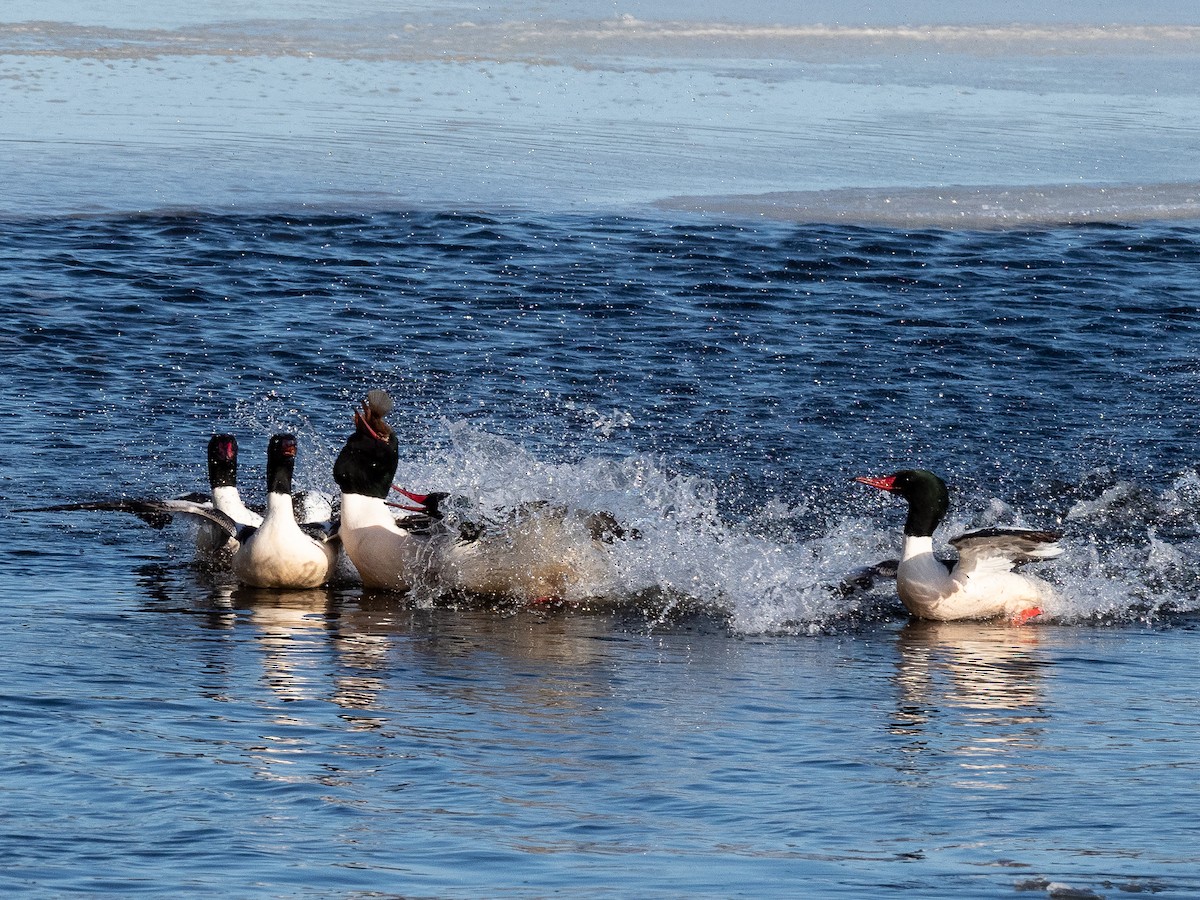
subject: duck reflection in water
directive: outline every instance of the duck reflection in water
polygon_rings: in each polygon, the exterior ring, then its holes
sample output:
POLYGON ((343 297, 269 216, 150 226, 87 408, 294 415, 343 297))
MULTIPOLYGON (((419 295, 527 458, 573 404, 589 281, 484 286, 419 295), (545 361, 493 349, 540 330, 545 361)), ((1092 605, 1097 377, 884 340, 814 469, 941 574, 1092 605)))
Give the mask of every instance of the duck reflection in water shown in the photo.
POLYGON ((395 688, 397 672, 426 681, 431 694, 479 700, 480 684, 495 684, 494 705, 532 715, 566 707, 586 712, 610 691, 606 680, 614 623, 624 621, 618 612, 567 614, 552 607, 529 609, 485 606, 429 607, 391 593, 342 587, 297 590, 260 589, 238 586, 229 575, 153 564, 141 567, 139 583, 151 607, 165 613, 193 612, 206 629, 228 636, 213 643, 206 658, 213 696, 221 700, 243 688, 246 679, 238 670, 245 662, 247 648, 257 646, 262 683, 283 701, 329 701, 347 711, 340 717, 356 728, 397 725, 380 696, 395 688))
POLYGON ((981 786, 979 779, 999 779, 985 786, 1000 787, 1019 763, 1008 756, 1037 745, 1047 713, 1042 709, 1042 679, 1049 664, 1039 644, 1046 639, 1038 630, 970 622, 937 622, 913 620, 898 634, 895 681, 897 707, 890 732, 905 737, 903 770, 924 773, 935 769, 934 761, 921 759, 932 750, 942 759, 935 765, 945 770, 946 754, 958 759, 958 774, 981 786))
POLYGON ((353 603, 348 604, 344 591, 327 587, 291 590, 264 589, 238 585, 228 573, 178 569, 157 563, 139 568, 139 583, 154 608, 169 614, 187 610, 197 613, 206 629, 229 636, 214 643, 205 668, 213 680, 209 688, 214 699, 225 700, 246 682, 239 670, 250 642, 240 638, 251 637, 259 650, 262 683, 282 701, 329 700, 343 708, 356 710, 373 708, 382 685, 373 673, 385 666, 390 639, 371 631, 365 621, 355 621, 353 603), (330 666, 331 655, 338 665, 330 666))
POLYGON ((263 652, 262 666, 265 684, 281 699, 287 701, 327 699, 348 710, 368 710, 375 707, 383 684, 375 673, 384 667, 389 644, 384 636, 345 630, 343 626, 343 610, 335 593, 327 589, 277 591, 240 587, 231 592, 232 607, 245 615, 263 652), (331 679, 329 662, 330 648, 338 664, 331 679))

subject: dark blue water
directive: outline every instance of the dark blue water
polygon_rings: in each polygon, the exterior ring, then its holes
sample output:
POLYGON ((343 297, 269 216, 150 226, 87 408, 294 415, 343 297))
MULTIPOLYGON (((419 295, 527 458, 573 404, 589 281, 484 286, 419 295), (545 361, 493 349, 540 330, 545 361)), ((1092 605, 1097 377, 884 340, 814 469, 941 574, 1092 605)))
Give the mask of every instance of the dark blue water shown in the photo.
POLYGON ((818 227, 685 225, 636 220, 504 218, 414 214, 335 218, 161 216, 10 223, 3 234, 4 342, 20 362, 8 372, 11 413, 30 405, 50 418, 36 430, 45 439, 76 435, 85 417, 95 465, 109 465, 105 436, 141 424, 138 447, 176 448, 180 466, 195 467, 193 448, 215 424, 245 427, 243 407, 253 406, 272 416, 333 427, 365 386, 383 385, 403 396, 415 445, 441 440, 442 422, 465 420, 541 454, 663 453, 718 480, 739 475, 791 497, 832 476, 920 459, 958 476, 1000 478, 1008 490, 1035 475, 1075 475, 1099 464, 1160 473, 1191 464, 1195 423, 1196 230, 1184 227, 1097 227, 1030 233, 901 233, 818 227))
POLYGON ((416 213, 365 215, 157 215, 10 220, 0 225, 0 513, 8 533, 3 562, 0 885, 36 893, 362 896, 718 895, 973 896, 1200 892, 1195 809, 1200 713, 1193 688, 1200 578, 1197 376, 1200 371, 1200 229, 1194 225, 1082 226, 1029 231, 902 231, 675 219, 416 213), (248 495, 269 433, 287 429, 301 436, 298 482, 325 490, 354 405, 375 386, 393 393, 402 430, 400 480, 415 489, 447 488, 485 507, 541 498, 610 509, 644 536, 615 549, 612 591, 588 609, 459 608, 436 598, 367 594, 351 581, 318 592, 252 593, 194 567, 186 528, 157 532, 114 516, 12 513, 28 504, 119 495, 164 496, 204 487, 203 443, 218 429, 239 435, 248 495), (916 464, 940 471, 953 488, 953 509, 940 537, 996 522, 1063 527, 1068 553, 1041 571, 1064 595, 1050 623, 1031 628, 908 625, 889 584, 847 595, 841 577, 898 550, 902 509, 851 480, 916 464))

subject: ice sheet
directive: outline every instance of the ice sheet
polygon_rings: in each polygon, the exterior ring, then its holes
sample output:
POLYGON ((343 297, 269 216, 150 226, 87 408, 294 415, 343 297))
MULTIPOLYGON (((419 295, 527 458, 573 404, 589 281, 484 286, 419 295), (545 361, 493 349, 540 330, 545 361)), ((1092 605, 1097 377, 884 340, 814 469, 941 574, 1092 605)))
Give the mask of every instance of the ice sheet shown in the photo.
MULTIPOLYGON (((764 6, 709 4, 705 20, 645 18, 600 4, 571 3, 558 8, 413 4, 399 12, 372 0, 341 5, 260 3, 238 20, 235 5, 212 4, 200 14, 170 2, 140 15, 101 3, 78 21, 66 0, 37 7, 58 20, 0 23, 0 161, 6 176, 0 211, 10 215, 174 207, 381 208, 432 205, 606 211, 648 207, 887 222, 900 205, 914 221, 960 224, 1018 218, 1194 216, 1200 122, 1200 25, 1183 24, 1152 3, 1118 26, 1032 15, 1027 24, 960 23, 969 7, 919 8, 943 14, 941 24, 770 22, 764 6)), ((849 3, 824 10, 849 19, 849 3)))

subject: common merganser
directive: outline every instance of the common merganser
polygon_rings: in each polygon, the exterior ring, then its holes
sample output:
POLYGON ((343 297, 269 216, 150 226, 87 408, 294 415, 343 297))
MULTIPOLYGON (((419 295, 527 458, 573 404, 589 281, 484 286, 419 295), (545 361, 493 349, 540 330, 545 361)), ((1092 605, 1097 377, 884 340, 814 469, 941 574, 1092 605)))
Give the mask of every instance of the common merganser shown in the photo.
POLYGON ((1059 533, 1044 530, 991 528, 967 533, 949 541, 959 552, 958 562, 951 570, 933 554, 932 534, 949 509, 949 493, 944 480, 928 470, 903 470, 885 477, 858 477, 856 481, 904 497, 909 506, 903 549, 896 575, 899 597, 910 613, 917 618, 944 621, 1005 617, 1020 625, 1043 613, 1042 606, 1054 598, 1054 590, 1047 582, 1012 571, 1017 564, 1060 556, 1059 533))
POLYGON ((297 524, 292 495, 292 484, 297 444, 293 434, 275 434, 269 441, 267 459, 267 509, 261 525, 241 540, 242 545, 233 556, 232 567, 240 582, 259 587, 288 588, 309 588, 325 584, 334 572, 337 559, 338 541, 331 525, 297 524))
POLYGON ((445 499, 445 494, 420 495, 403 492, 427 514, 414 521, 394 518, 387 501, 399 459, 398 438, 384 418, 394 405, 385 391, 372 391, 354 415, 355 429, 335 461, 334 477, 342 491, 340 534, 344 548, 365 586, 406 592, 419 583, 435 582, 443 589, 478 595, 517 597, 533 601, 564 597, 600 584, 608 570, 599 544, 617 533, 593 523, 595 516, 575 515, 563 507, 531 503, 511 512, 503 522, 454 530, 442 522, 437 504, 445 499))
POLYGON ((201 520, 195 536, 197 556, 206 564, 228 564, 239 545, 236 536, 230 533, 224 522, 215 522, 205 519, 196 512, 197 508, 215 509, 227 516, 237 527, 245 526, 258 527, 263 521, 262 514, 244 504, 240 496, 237 483, 238 443, 233 434, 214 434, 207 444, 207 463, 210 493, 194 492, 165 500, 128 499, 92 501, 32 508, 17 511, 122 511, 134 514, 153 527, 163 529, 175 514, 194 514, 201 520))
POLYGON ((310 588, 325 584, 333 573, 337 557, 337 535, 329 528, 311 524, 301 526, 295 519, 291 491, 297 440, 290 434, 276 434, 270 439, 267 456, 267 511, 257 526, 238 522, 229 514, 209 504, 185 499, 151 500, 125 499, 64 504, 22 511, 61 511, 65 510, 118 511, 131 513, 160 529, 175 515, 184 515, 200 519, 237 544, 231 558, 233 573, 241 583, 256 587, 279 588, 310 588))
MULTIPOLYGON (((237 478, 238 462, 238 447, 236 437, 231 434, 218 434, 210 438, 207 455, 211 502, 213 507, 227 514, 237 523, 256 526, 262 523, 262 513, 246 505, 239 494, 237 478)), ((333 519, 332 498, 323 491, 308 489, 293 492, 293 504, 296 518, 301 524, 326 522, 333 519)), ((189 495, 180 499, 205 499, 189 495)))
MULTIPOLYGON (((241 499, 237 483, 238 447, 236 437, 231 434, 215 434, 209 440, 207 450, 207 461, 212 507, 227 515, 238 525, 260 526, 264 517, 258 512, 247 507, 241 499)), ((230 557, 238 548, 238 540, 228 535, 225 529, 209 522, 203 522, 196 533, 197 550, 202 556, 219 559, 230 557)))

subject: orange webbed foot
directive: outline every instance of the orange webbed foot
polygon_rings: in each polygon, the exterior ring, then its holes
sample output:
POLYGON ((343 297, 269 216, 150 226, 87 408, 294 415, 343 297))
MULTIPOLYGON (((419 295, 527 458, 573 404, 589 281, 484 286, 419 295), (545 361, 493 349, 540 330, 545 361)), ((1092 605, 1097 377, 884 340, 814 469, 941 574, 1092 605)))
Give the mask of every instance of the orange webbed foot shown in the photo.
POLYGON ((1031 620, 1042 615, 1042 609, 1038 607, 1031 607, 1015 614, 1011 619, 1011 624, 1018 626, 1026 624, 1031 620))

